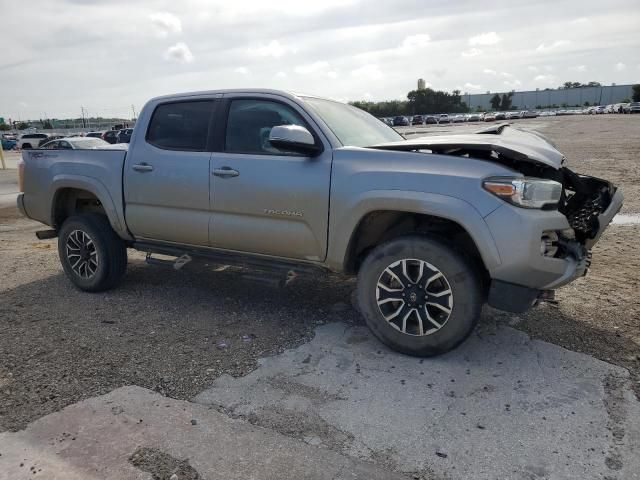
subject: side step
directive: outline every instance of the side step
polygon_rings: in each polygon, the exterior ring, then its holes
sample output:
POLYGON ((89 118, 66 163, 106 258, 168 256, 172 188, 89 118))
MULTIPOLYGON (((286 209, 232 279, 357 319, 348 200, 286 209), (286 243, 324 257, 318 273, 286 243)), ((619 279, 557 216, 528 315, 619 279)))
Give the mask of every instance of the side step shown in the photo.
POLYGON ((58 236, 58 232, 56 230, 50 229, 46 229, 48 230, 40 230, 36 232, 36 237, 41 240, 56 238, 58 236))
POLYGON ((273 274, 279 278, 271 283, 287 284, 300 274, 310 274, 327 273, 326 269, 321 266, 278 259, 272 259, 261 256, 194 247, 185 251, 184 247, 146 242, 136 242, 131 246, 135 249, 146 253, 146 262, 150 264, 169 267, 179 270, 186 264, 196 261, 204 261, 221 265, 230 265, 257 270, 273 274), (156 254, 175 257, 175 259, 163 259, 153 258, 151 254, 156 254))

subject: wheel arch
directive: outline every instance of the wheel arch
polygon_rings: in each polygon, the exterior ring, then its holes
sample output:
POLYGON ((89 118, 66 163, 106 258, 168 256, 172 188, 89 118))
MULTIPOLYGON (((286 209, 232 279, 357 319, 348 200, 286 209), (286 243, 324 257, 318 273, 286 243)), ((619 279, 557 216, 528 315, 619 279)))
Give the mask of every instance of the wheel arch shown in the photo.
POLYGON ((107 189, 99 180, 89 177, 70 175, 56 176, 52 183, 50 194, 51 202, 50 223, 54 228, 59 229, 63 221, 70 216, 82 213, 99 213, 106 216, 114 231, 123 238, 130 239, 124 222, 116 208, 113 200, 107 189))
POLYGON ((488 272, 500 264, 500 256, 489 228, 480 214, 471 204, 458 198, 443 195, 418 192, 403 192, 400 200, 400 192, 393 191, 363 200, 350 211, 349 218, 338 219, 332 224, 334 235, 331 244, 334 248, 328 257, 328 264, 336 263, 339 270, 349 274, 357 273, 359 266, 367 252, 376 245, 396 237, 412 234, 429 234, 454 243, 455 248, 468 256, 476 258, 483 271, 488 272), (348 225, 352 226, 348 229, 344 229, 348 225))

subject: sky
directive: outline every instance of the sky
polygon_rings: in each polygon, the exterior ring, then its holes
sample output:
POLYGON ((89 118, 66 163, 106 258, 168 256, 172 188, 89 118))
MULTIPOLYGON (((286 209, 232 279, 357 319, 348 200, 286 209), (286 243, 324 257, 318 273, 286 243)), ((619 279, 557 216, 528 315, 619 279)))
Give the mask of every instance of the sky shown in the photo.
POLYGON ((169 0, 0 0, 2 49, 0 57, 0 118, 23 119, 80 117, 81 106, 91 116, 133 116, 153 96, 187 91, 253 87, 282 89, 330 97, 341 101, 403 99, 422 77, 431 88, 476 93, 556 87, 567 81, 627 84, 640 82, 640 2, 636 0, 475 1, 465 0, 169 0))

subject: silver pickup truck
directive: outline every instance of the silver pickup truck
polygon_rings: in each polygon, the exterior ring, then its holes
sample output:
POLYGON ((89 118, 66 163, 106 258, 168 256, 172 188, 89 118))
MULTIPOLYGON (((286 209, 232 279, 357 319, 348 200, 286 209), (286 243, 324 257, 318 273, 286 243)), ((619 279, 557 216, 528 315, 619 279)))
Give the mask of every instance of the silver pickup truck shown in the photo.
POLYGON ((114 287, 126 271, 127 247, 146 252, 149 262, 159 262, 158 254, 172 257, 176 268, 192 260, 205 259, 210 263, 237 264, 281 274, 283 278, 321 269, 358 277, 357 296, 360 311, 374 334, 390 347, 408 354, 427 356, 446 352, 461 343, 474 328, 484 303, 512 312, 523 312, 560 287, 585 274, 591 260, 590 250, 622 205, 622 193, 607 181, 574 173, 563 165, 564 157, 543 137, 502 124, 473 134, 422 137, 407 140, 379 120, 351 106, 321 98, 268 90, 223 90, 165 96, 150 100, 140 114, 128 150, 24 150, 20 171, 22 192, 17 201, 22 214, 52 227, 37 233, 40 238, 58 237, 59 256, 65 273, 78 288, 92 293, 114 287))

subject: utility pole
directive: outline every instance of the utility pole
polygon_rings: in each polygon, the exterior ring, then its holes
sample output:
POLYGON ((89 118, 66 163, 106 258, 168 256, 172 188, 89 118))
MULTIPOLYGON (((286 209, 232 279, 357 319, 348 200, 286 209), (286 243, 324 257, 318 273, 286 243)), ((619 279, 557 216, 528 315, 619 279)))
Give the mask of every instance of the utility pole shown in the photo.
POLYGON ((82 105, 81 107, 82 125, 84 129, 86 127, 85 120, 85 113, 84 108, 82 105))
POLYGON ((135 108, 133 104, 131 106, 133 114, 133 121, 135 122, 137 117, 136 114, 135 108))

